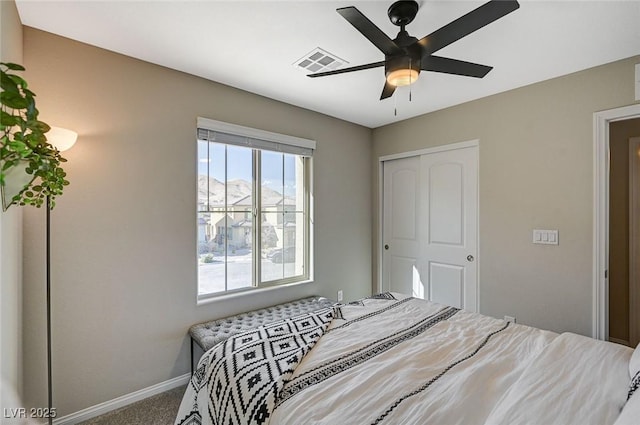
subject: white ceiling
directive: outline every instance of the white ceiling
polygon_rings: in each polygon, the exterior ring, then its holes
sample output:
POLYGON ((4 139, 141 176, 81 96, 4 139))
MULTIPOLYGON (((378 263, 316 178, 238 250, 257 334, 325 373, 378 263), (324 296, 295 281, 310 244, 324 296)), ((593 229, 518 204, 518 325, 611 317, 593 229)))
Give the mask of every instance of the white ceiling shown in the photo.
MULTIPOLYGON (((438 55, 494 66, 493 70, 483 79, 424 72, 412 87, 412 102, 406 87, 398 89, 392 98, 379 101, 384 81, 384 69, 379 68, 334 76, 312 79, 292 64, 317 46, 348 61, 351 66, 384 60, 383 55, 336 12, 336 8, 354 5, 393 39, 399 28, 390 23, 385 11, 393 1, 206 1, 98 1, 16 0, 23 24, 305 108, 373 128, 518 87, 640 54, 640 1, 542 1, 522 0, 518 10, 439 51, 438 55)), ((421 0, 417 18, 406 28, 411 35, 420 38, 481 5, 486 1, 445 1, 421 0)))

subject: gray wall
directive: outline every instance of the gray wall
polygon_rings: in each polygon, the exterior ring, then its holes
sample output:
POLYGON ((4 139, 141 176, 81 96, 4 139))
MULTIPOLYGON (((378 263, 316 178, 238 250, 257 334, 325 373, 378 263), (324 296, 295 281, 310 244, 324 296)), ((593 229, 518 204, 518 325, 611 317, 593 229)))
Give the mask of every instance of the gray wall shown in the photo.
MULTIPOLYGON (((189 372, 188 327, 195 323, 313 294, 335 298, 337 289, 343 289, 346 300, 370 295, 371 269, 371 130, 172 70, 25 27, 25 59, 30 87, 36 92, 42 119, 52 125, 73 129, 80 135, 75 146, 65 154, 70 185, 52 213, 54 402, 62 416, 189 372), (196 306, 195 125, 198 116, 316 140, 318 148, 314 157, 315 217, 315 283, 228 298, 204 305, 196 306)), ((24 242, 25 392, 31 405, 45 406, 44 366, 44 304, 43 211, 25 209, 24 242)))
MULTIPOLYGON (((22 208, 13 206, 5 212, 1 211, 0 201, 0 374, 3 405, 0 409, 17 405, 6 406, 4 397, 10 386, 18 395, 22 392, 22 251, 22 208)), ((21 64, 23 60, 22 27, 14 1, 0 1, 0 62, 12 62, 21 64)))
MULTIPOLYGON (((379 156, 474 139, 480 139, 479 164, 479 291, 481 313, 501 318, 505 315, 517 316, 518 322, 556 331, 569 331, 590 336, 592 329, 593 116, 593 112, 634 104, 634 64, 640 62, 639 56, 478 100, 377 129, 373 133, 374 147, 371 172, 377 176, 379 156), (532 229, 558 229, 560 245, 556 246, 532 244, 532 229)), ((373 178, 374 252, 378 250, 378 178, 373 178)))

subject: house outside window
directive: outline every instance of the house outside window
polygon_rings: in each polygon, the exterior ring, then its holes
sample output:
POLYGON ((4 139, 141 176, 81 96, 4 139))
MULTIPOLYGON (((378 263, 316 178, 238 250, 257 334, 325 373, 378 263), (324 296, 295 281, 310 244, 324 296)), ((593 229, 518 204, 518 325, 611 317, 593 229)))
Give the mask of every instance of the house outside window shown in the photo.
POLYGON ((197 144, 198 157, 197 170, 197 214, 198 300, 225 293, 281 284, 311 280, 312 259, 311 252, 312 229, 311 204, 311 164, 315 141, 199 118, 197 144))

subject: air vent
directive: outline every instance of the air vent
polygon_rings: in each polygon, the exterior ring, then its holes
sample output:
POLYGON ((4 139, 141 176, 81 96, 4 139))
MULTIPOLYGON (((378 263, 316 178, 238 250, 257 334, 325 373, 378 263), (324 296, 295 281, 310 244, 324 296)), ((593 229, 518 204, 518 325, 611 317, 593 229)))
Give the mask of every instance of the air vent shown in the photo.
POLYGON ((309 72, 313 73, 334 70, 348 64, 348 62, 318 47, 307 54, 295 62, 293 66, 305 72, 309 72))

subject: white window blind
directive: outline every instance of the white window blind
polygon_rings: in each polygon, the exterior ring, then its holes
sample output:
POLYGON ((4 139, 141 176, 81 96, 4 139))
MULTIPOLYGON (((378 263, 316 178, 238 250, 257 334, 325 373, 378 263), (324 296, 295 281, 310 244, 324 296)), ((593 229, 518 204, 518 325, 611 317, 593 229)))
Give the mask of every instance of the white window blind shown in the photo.
POLYGON ((197 129, 197 138, 200 140, 264 150, 293 154, 307 157, 311 157, 315 148, 316 143, 312 140, 260 130, 203 118, 198 118, 197 129))

